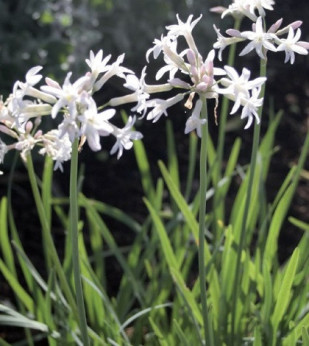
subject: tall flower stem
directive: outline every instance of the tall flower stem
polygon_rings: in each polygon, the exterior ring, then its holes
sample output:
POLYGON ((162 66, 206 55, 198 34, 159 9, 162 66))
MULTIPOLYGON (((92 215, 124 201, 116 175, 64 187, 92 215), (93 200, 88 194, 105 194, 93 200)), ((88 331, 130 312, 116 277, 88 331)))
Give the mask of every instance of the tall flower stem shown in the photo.
MULTIPOLYGON (((222 106, 220 114, 219 125, 219 133, 218 140, 217 155, 219 175, 221 178, 221 171, 223 152, 225 140, 225 135, 227 119, 228 112, 229 100, 227 97, 224 97, 222 101, 222 106)), ((234 66, 236 51, 236 44, 232 44, 229 49, 229 52, 227 64, 229 66, 234 66)), ((240 28, 241 20, 242 19, 235 19, 234 29, 238 30, 240 28)))
MULTIPOLYGON (((217 178, 217 182, 219 182, 222 176, 222 165, 224 149, 225 142, 226 128, 227 119, 229 106, 229 99, 225 96, 222 101, 222 105, 220 113, 219 124, 219 129, 216 159, 216 163, 217 171, 215 175, 217 178)), ((224 207, 223 203, 218 211, 218 203, 220 199, 220 193, 217 193, 221 190, 216 189, 214 199, 214 207, 215 205, 214 211, 216 215, 214 219, 218 220, 218 218, 223 218, 224 212, 224 207)), ((236 44, 232 44, 229 49, 228 59, 227 64, 229 66, 234 66, 236 51, 236 44)), ((235 19, 234 29, 238 30, 240 27, 241 19, 235 19)), ((220 233, 219 235, 217 231, 215 235, 218 240, 220 237, 220 233)), ((217 223, 214 224, 217 226, 217 223)))
POLYGON ((78 236, 78 187, 77 183, 78 175, 78 139, 75 139, 72 149, 71 161, 70 174, 70 229, 72 240, 72 253, 73 271, 75 287, 76 295, 76 300, 78 312, 78 320, 84 346, 88 346, 89 344, 87 329, 87 324, 82 287, 81 276, 80 264, 79 259, 78 236))
POLYGON ((78 318, 78 313, 76 304, 70 287, 68 283, 56 250, 52 237, 49 224, 46 216, 43 203, 38 186, 31 155, 29 154, 27 157, 27 168, 33 196, 35 201, 36 207, 44 236, 43 236, 47 244, 46 248, 48 249, 50 258, 52 262, 55 267, 55 270, 59 278, 65 296, 68 301, 71 308, 75 317, 78 318))
POLYGON ((202 308, 203 321, 204 325, 205 341, 207 346, 214 346, 213 330, 210 318, 208 311, 207 296, 206 288, 205 251, 204 246, 205 248, 205 228, 206 206, 207 178, 207 153, 208 131, 207 107, 206 98, 202 98, 202 111, 201 118, 207 119, 206 124, 202 126, 202 135, 200 157, 200 195, 199 218, 199 252, 198 256, 199 260, 199 271, 200 285, 202 308))
MULTIPOLYGON (((258 113, 260 119, 260 123, 255 122, 254 128, 253 143, 251 155, 250 166, 248 181, 246 198, 245 202, 239 242, 237 253, 236 270, 235 275, 234 288, 234 292, 232 306, 231 345, 234 346, 235 323, 236 311, 237 303, 239 295, 240 284, 241 264, 241 257, 243 249, 245 244, 246 234, 246 230, 251 199, 254 181, 254 177, 256 164, 259 145, 260 136, 260 132, 262 117, 263 107, 260 107, 258 113)), ((267 61, 261 58, 260 67, 260 76, 265 78, 267 67, 267 61)), ((260 97, 264 98, 265 92, 265 85, 264 83, 261 90, 260 97)))

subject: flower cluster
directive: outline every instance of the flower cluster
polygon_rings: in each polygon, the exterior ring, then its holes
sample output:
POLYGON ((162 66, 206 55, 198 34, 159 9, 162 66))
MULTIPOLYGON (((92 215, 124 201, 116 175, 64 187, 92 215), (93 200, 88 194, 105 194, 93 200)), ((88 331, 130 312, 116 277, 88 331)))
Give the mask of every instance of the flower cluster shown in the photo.
POLYGON ((55 161, 55 169, 63 170, 62 163, 71 159, 72 142, 77 138, 80 142, 80 148, 86 140, 93 152, 101 149, 100 136, 114 135, 116 142, 111 150, 111 154, 118 152, 118 159, 122 154, 124 149, 130 149, 133 145, 132 141, 142 138, 142 133, 132 130, 136 117, 130 116, 126 125, 121 129, 112 124, 109 120, 117 113, 114 108, 99 110, 93 96, 94 92, 99 91, 112 76, 120 77, 124 80, 135 77, 132 71, 122 66, 124 55, 119 56, 114 63, 108 64, 111 58, 110 54, 104 58, 102 49, 95 55, 91 50, 90 55, 86 62, 90 70, 83 76, 72 82, 72 73, 68 73, 62 85, 50 78, 45 78, 46 84, 37 89, 36 85, 41 81, 42 77, 39 73, 43 67, 37 66, 32 68, 27 72, 24 82, 18 81, 14 84, 13 90, 5 102, 0 99, 0 131, 13 139, 10 144, 5 144, 0 138, 0 163, 2 163, 7 152, 12 149, 20 150, 21 156, 25 161, 28 153, 36 146, 40 147, 39 154, 48 155, 55 161), (57 126, 45 133, 40 127, 42 120, 47 116, 57 120, 57 126))
POLYGON ((264 9, 273 10, 274 0, 257 0, 253 1, 241 0, 235 0, 227 9, 220 7, 213 8, 212 11, 222 13, 222 17, 228 14, 230 14, 237 18, 241 18, 245 16, 249 18, 253 21, 251 31, 246 31, 240 32, 239 30, 229 29, 225 32, 229 35, 226 37, 221 34, 219 29, 215 26, 214 27, 217 34, 217 41, 214 45, 214 48, 219 50, 219 59, 222 60, 222 51, 229 45, 244 41, 250 41, 239 54, 241 56, 255 50, 260 58, 266 60, 267 51, 277 52, 281 51, 285 51, 285 63, 289 61, 292 65, 295 60, 295 53, 307 56, 309 47, 309 42, 300 41, 301 33, 300 27, 303 23, 300 21, 296 21, 280 29, 283 19, 277 21, 266 31, 264 18, 266 14, 264 9), (259 16, 255 15, 257 9, 259 16), (286 34, 286 37, 281 37, 286 34))
MULTIPOLYGON (((185 107, 193 110, 191 115, 187 120, 185 128, 185 134, 194 130, 201 136, 201 126, 208 120, 201 117, 202 100, 215 99, 216 109, 220 93, 235 102, 231 114, 235 113, 242 106, 241 118, 247 118, 246 128, 250 126, 254 118, 259 121, 257 110, 262 105, 263 99, 259 97, 260 90, 266 79, 265 77, 249 81, 250 72, 244 69, 240 77, 233 67, 227 66, 220 68, 214 66, 215 50, 211 50, 205 59, 201 56, 191 32, 202 16, 194 20, 191 14, 185 23, 177 16, 178 24, 167 26, 167 35, 155 40, 154 46, 147 51, 146 58, 148 62, 151 55, 156 59, 163 53, 164 66, 157 71, 155 80, 160 80, 166 75, 168 76, 165 83, 156 85, 146 85, 145 80, 145 69, 143 73, 143 77, 135 91, 139 90, 142 100, 135 109, 143 115, 147 114, 146 118, 155 122, 163 115, 167 116, 167 109, 185 99, 185 107), (176 91, 175 95, 164 99, 158 98, 151 98, 151 94, 166 92, 172 90, 176 91), (178 53, 179 39, 183 37, 188 47, 178 53)), ((132 78, 128 75, 127 79, 132 78)))
POLYGON ((0 131, 13 139, 7 144, 0 138, 0 164, 7 152, 12 149, 19 150, 23 160, 34 147, 39 146, 39 154, 51 156, 56 162, 54 167, 62 169, 62 163, 70 159, 73 141, 78 139, 81 147, 86 141, 93 152, 101 149, 100 140, 102 136, 114 135, 116 142, 111 150, 111 154, 117 153, 118 159, 124 151, 132 147, 132 141, 142 138, 141 133, 133 130, 136 117, 130 116, 126 125, 121 130, 110 122, 116 112, 115 107, 129 103, 135 104, 131 111, 154 122, 158 121, 163 115, 167 116, 169 108, 180 102, 184 102, 185 107, 193 112, 186 121, 185 134, 195 130, 201 137, 201 129, 207 120, 202 114, 203 104, 208 99, 215 99, 215 116, 220 94, 234 102, 230 114, 240 113, 240 118, 246 120, 245 128, 250 127, 254 120, 259 123, 259 110, 263 103, 262 87, 266 80, 265 76, 250 80, 250 71, 244 67, 240 75, 232 66, 215 67, 216 53, 221 62, 224 49, 230 45, 245 41, 249 41, 239 54, 242 56, 254 50, 261 59, 266 60, 268 51, 277 52, 285 51, 285 62, 294 63, 296 54, 308 55, 309 42, 300 41, 302 21, 296 21, 282 28, 282 18, 266 29, 265 18, 266 10, 273 10, 274 0, 234 0, 228 8, 216 7, 211 10, 220 13, 224 16, 231 15, 239 22, 246 17, 253 21, 251 31, 227 30, 227 36, 222 35, 216 25, 217 41, 204 59, 200 52, 191 32, 203 16, 194 19, 191 14, 184 23, 177 14, 177 24, 166 26, 167 34, 155 39, 153 47, 147 51, 146 58, 148 65, 151 55, 155 59, 162 55, 164 64, 155 75, 157 81, 165 79, 161 84, 150 85, 145 82, 147 65, 143 70, 139 79, 131 70, 122 66, 124 55, 119 56, 114 63, 110 63, 111 55, 103 57, 103 50, 95 55, 91 50, 89 59, 85 59, 90 70, 83 76, 72 82, 72 73, 68 73, 62 85, 50 78, 45 78, 45 85, 36 86, 42 80, 41 66, 32 67, 26 75, 24 82, 18 81, 14 84, 12 94, 4 101, 0 100, 0 131), (105 103, 105 107, 98 107, 92 95, 104 86, 114 76, 124 79, 124 87, 130 90, 129 94, 112 98, 105 103), (41 122, 47 116, 57 120, 57 127, 45 133, 41 129, 41 122), (151 97, 155 94, 170 93, 168 97, 151 97), (183 46, 182 39, 186 45, 185 49, 179 50, 178 46, 183 46))
POLYGON ((222 7, 220 6, 212 8, 211 11, 215 12, 222 13, 222 19, 227 15, 232 15, 236 19, 240 19, 244 17, 247 17, 254 21, 257 19, 257 12, 259 16, 265 16, 265 10, 273 10, 273 6, 276 2, 273 0, 233 0, 232 4, 230 4, 228 8, 222 7))

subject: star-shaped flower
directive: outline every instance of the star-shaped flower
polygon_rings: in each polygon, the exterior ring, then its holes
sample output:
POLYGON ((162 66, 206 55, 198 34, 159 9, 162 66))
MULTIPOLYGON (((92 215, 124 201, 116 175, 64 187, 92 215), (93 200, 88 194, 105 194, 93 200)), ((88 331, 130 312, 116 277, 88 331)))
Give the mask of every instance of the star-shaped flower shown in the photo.
POLYGON ((259 17, 256 23, 253 24, 253 31, 245 31, 241 33, 241 37, 242 37, 251 41, 240 53, 239 55, 242 56, 251 52, 254 48, 261 59, 267 59, 265 54, 267 50, 270 50, 276 52, 277 50, 272 41, 276 38, 275 34, 264 31, 263 25, 263 21, 262 17, 259 17))
POLYGON ((297 28, 296 34, 294 31, 292 27, 290 26, 287 38, 285 39, 280 39, 280 43, 278 47, 277 46, 277 51, 285 51, 285 63, 289 61, 292 65, 293 64, 295 60, 295 53, 301 54, 302 55, 306 55, 308 54, 309 44, 308 42, 304 42, 300 41, 299 40, 301 36, 301 30, 297 28))

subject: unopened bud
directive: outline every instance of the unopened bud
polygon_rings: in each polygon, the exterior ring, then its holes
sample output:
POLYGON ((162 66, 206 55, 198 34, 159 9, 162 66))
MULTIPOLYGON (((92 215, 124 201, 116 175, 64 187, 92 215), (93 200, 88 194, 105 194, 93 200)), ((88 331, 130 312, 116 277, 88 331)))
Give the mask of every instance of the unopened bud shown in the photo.
POLYGON ((196 57, 194 52, 192 51, 194 50, 188 49, 187 53, 187 57, 188 61, 189 62, 191 66, 196 66, 196 57))
POLYGON ((31 121, 29 121, 27 122, 25 127, 26 133, 30 133, 33 127, 33 125, 31 121))

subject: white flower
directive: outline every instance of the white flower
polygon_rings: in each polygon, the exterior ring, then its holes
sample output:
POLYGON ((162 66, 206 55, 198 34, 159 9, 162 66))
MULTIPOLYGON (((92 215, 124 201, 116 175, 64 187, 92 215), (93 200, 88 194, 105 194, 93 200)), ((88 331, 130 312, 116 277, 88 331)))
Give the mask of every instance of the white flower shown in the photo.
POLYGON ((247 69, 243 67, 242 73, 240 76, 234 68, 230 66, 225 66, 224 68, 227 73, 228 78, 222 78, 220 81, 221 84, 227 88, 225 89, 217 89, 219 93, 226 95, 236 101, 234 107, 237 110, 241 102, 242 98, 249 98, 250 96, 249 91, 255 88, 260 88, 265 81, 266 81, 266 77, 259 77, 253 80, 249 80, 251 72, 247 69))
POLYGON ((124 60, 124 54, 121 54, 113 64, 109 66, 109 68, 105 74, 96 82, 93 88, 93 92, 100 90, 107 81, 114 76, 117 76, 121 78, 125 79, 127 73, 134 73, 131 70, 122 66, 121 65, 124 60))
MULTIPOLYGON (((161 40, 155 39, 155 45, 146 52, 146 59, 149 63, 149 56, 152 52, 155 59, 156 59, 162 51, 164 54, 164 59, 166 64, 172 66, 166 67, 165 66, 166 72, 163 68, 163 71, 157 73, 156 78, 157 79, 161 78, 162 75, 169 70, 173 70, 173 76, 177 70, 177 68, 181 70, 186 70, 186 65, 182 57, 182 56, 186 54, 186 51, 184 51, 179 54, 177 51, 177 40, 173 37, 165 36, 161 36, 161 40), (175 68, 176 66, 176 70, 174 70, 175 68)), ((170 74, 170 78, 174 78, 171 76, 170 74)))
MULTIPOLYGON (((23 114, 26 106, 30 104, 30 105, 35 103, 29 100, 24 100, 24 97, 30 92, 31 95, 36 89, 32 87, 37 84, 41 80, 42 76, 37 74, 42 68, 41 66, 35 66, 30 69, 26 74, 25 78, 26 82, 17 81, 14 83, 12 95, 9 99, 8 109, 11 114, 15 119, 15 124, 21 131, 23 124, 29 119, 23 114)), ((53 101, 50 98, 49 101, 53 101)))
POLYGON ((54 170, 60 169, 63 172, 63 168, 62 163, 71 159, 72 144, 67 133, 61 136, 58 130, 55 129, 48 132, 44 135, 42 139, 43 147, 39 152, 42 156, 46 154, 52 158, 55 162, 54 170))
POLYGON ((112 148, 110 152, 112 154, 116 153, 118 150, 117 159, 118 159, 122 156, 123 152, 123 149, 128 150, 132 148, 133 144, 132 140, 138 140, 142 138, 143 137, 141 133, 137 131, 132 131, 132 127, 133 127, 136 120, 136 117, 132 117, 130 116, 127 123, 124 128, 120 129, 115 127, 114 130, 113 134, 116 138, 116 142, 112 148))
POLYGON ((134 92, 133 94, 135 98, 136 96, 137 104, 130 110, 133 112, 137 112, 143 116, 144 116, 146 111, 147 111, 146 103, 149 98, 150 95, 146 92, 146 85, 145 81, 146 73, 146 67, 144 67, 142 71, 140 79, 137 78, 136 75, 131 75, 131 74, 126 76, 126 83, 123 85, 127 88, 133 91, 134 92))
POLYGON ((148 63, 149 61, 149 56, 152 52, 154 59, 157 59, 163 49, 163 46, 165 37, 162 34, 161 39, 162 40, 156 39, 155 39, 153 43, 154 43, 153 47, 147 50, 146 55, 146 59, 148 63))
POLYGON ((167 26, 166 29, 169 31, 168 36, 176 37, 181 36, 186 36, 191 33, 193 29, 200 20, 202 18, 202 14, 196 19, 192 22, 193 16, 194 15, 189 16, 186 22, 182 22, 180 19, 178 13, 176 16, 179 24, 175 24, 167 26))
POLYGON ((220 29, 218 29, 214 24, 214 29, 217 35, 217 42, 214 43, 213 48, 218 49, 219 49, 218 56, 218 58, 221 62, 222 60, 222 53, 225 48, 230 45, 241 41, 243 40, 242 38, 232 37, 225 37, 220 33, 220 29))
POLYGON ((184 94, 179 93, 177 95, 166 100, 160 99, 154 99, 150 101, 149 100, 150 107, 154 107, 151 112, 147 114, 147 120, 152 120, 153 122, 157 122, 163 114, 167 117, 167 108, 168 108, 183 100, 185 94, 183 93, 184 94))
POLYGON ((73 73, 69 72, 66 77, 64 82, 62 88, 60 86, 57 82, 49 78, 46 78, 46 85, 41 87, 43 91, 56 97, 58 100, 53 107, 51 114, 52 118, 56 117, 61 108, 68 107, 69 114, 74 118, 77 113, 77 107, 76 103, 78 100, 82 92, 89 82, 89 76, 85 75, 77 80, 72 84, 70 80, 72 74, 73 73))
POLYGON ((42 76, 37 74, 42 68, 41 66, 36 66, 29 69, 25 77, 26 81, 25 83, 20 81, 15 82, 13 89, 13 93, 19 93, 19 97, 22 99, 26 94, 28 89, 29 88, 33 87, 35 85, 41 80, 42 76))
POLYGON ((60 132, 59 131, 59 136, 62 137, 66 135, 68 135, 69 138, 72 143, 73 143, 74 139, 79 137, 80 130, 77 124, 76 119, 70 116, 66 115, 64 115, 64 117, 61 123, 59 124, 58 129, 60 132))
POLYGON ((235 19, 244 17, 242 16, 246 16, 249 18, 253 21, 257 20, 255 14, 250 11, 250 5, 247 0, 233 0, 233 3, 229 5, 229 6, 226 10, 222 12, 222 16, 220 17, 224 18, 227 15, 232 15, 235 19))
POLYGON ((285 51, 285 63, 289 61, 292 65, 293 64, 295 60, 295 53, 306 55, 308 54, 309 43, 305 42, 299 42, 299 41, 301 34, 301 30, 299 29, 298 28, 295 34, 294 31, 292 27, 290 25, 288 35, 286 39, 279 39, 280 43, 278 47, 277 46, 277 51, 285 51), (306 45, 307 43, 307 49, 306 47, 305 49, 306 45))
POLYGON ((173 38, 177 38, 179 36, 184 36, 186 40, 188 45, 193 51, 197 52, 197 49, 194 40, 192 36, 192 31, 193 29, 200 20, 202 18, 202 14, 196 19, 192 22, 193 16, 194 15, 189 16, 186 22, 182 22, 177 14, 176 16, 178 21, 178 24, 171 25, 166 27, 169 32, 168 31, 168 36, 173 38))
MULTIPOLYGON (((202 56, 197 55, 195 61, 191 58, 188 59, 193 63, 190 66, 189 72, 193 85, 191 85, 191 91, 198 92, 196 93, 203 94, 207 98, 217 98, 216 93, 216 82, 214 78, 215 75, 223 75, 227 73, 221 68, 215 68, 213 61, 215 57, 215 50, 211 50, 208 55, 204 62, 202 60, 202 56)), ((191 51, 189 49, 188 53, 191 51)))
POLYGON ((240 18, 244 16, 248 17, 253 21, 257 20, 256 11, 258 11, 259 15, 264 17, 266 13, 264 9, 269 10, 273 10, 274 0, 234 0, 232 4, 229 5, 228 9, 220 8, 215 8, 214 11, 217 12, 222 13, 222 18, 227 15, 231 15, 235 18, 240 18))
POLYGON ((32 68, 27 72, 25 79, 26 79, 26 84, 29 86, 33 86, 35 85, 41 80, 42 76, 37 74, 42 68, 42 66, 36 66, 32 68))
POLYGON ((30 133, 26 133, 24 134, 20 134, 20 136, 17 143, 15 145, 15 149, 21 151, 21 156, 24 161, 26 161, 26 158, 28 154, 40 140, 39 138, 33 137, 30 133))
POLYGON ((253 26, 253 31, 246 31, 241 33, 241 37, 245 38, 251 41, 240 53, 239 55, 242 56, 250 52, 255 49, 260 58, 266 59, 264 50, 270 50, 276 52, 277 50, 271 41, 275 39, 276 35, 272 33, 268 33, 264 31, 263 26, 263 21, 262 17, 258 17, 257 21, 253 26))
POLYGON ((89 146, 93 151, 97 151, 101 149, 100 136, 106 136, 113 132, 113 126, 107 121, 113 117, 116 111, 113 109, 109 109, 104 111, 100 113, 97 112, 97 107, 95 102, 91 97, 89 103, 89 107, 82 115, 78 117, 81 123, 80 134, 86 137, 89 146))
POLYGON ((175 75, 178 71, 183 69, 185 65, 183 60, 181 54, 177 55, 176 49, 169 49, 171 50, 164 55, 164 61, 166 65, 165 65, 157 71, 155 78, 158 80, 162 78, 165 73, 169 73, 169 79, 173 79, 175 75), (170 58, 171 54, 167 55, 167 54, 173 52, 173 56, 172 59, 170 58), (175 58, 176 54, 177 56, 176 60, 175 58), (180 58, 181 60, 178 59, 180 58))
POLYGON ((107 64, 111 57, 111 55, 106 56, 103 60, 103 50, 101 49, 95 56, 93 52, 91 49, 89 59, 87 59, 85 60, 87 64, 90 68, 95 79, 101 73, 106 72, 109 68, 109 66, 107 64))
POLYGON ((202 106, 202 102, 199 98, 196 103, 193 111, 192 114, 187 120, 185 128, 185 134, 186 134, 194 130, 196 130, 198 136, 201 137, 201 126, 205 124, 207 120, 206 119, 202 119, 200 118, 202 106))
POLYGON ((247 2, 250 3, 250 12, 251 14, 255 14, 256 9, 259 13, 259 16, 261 16, 265 17, 266 14, 264 9, 269 10, 273 10, 273 6, 275 3, 275 1, 273 0, 251 0, 247 2))
MULTIPOLYGON (((241 119, 248 118, 245 128, 246 129, 250 127, 255 117, 256 120, 258 124, 260 121, 259 116, 257 112, 257 109, 262 106, 263 102, 263 98, 259 98, 259 96, 261 88, 259 87, 257 88, 252 89, 252 92, 251 97, 247 98, 242 98, 241 101, 241 106, 243 106, 242 112, 241 115, 241 119)), ((234 106, 230 114, 234 114, 237 110, 239 108, 234 106)))
POLYGON ((0 139, 0 163, 3 163, 5 154, 7 153, 8 149, 6 144, 0 139))

